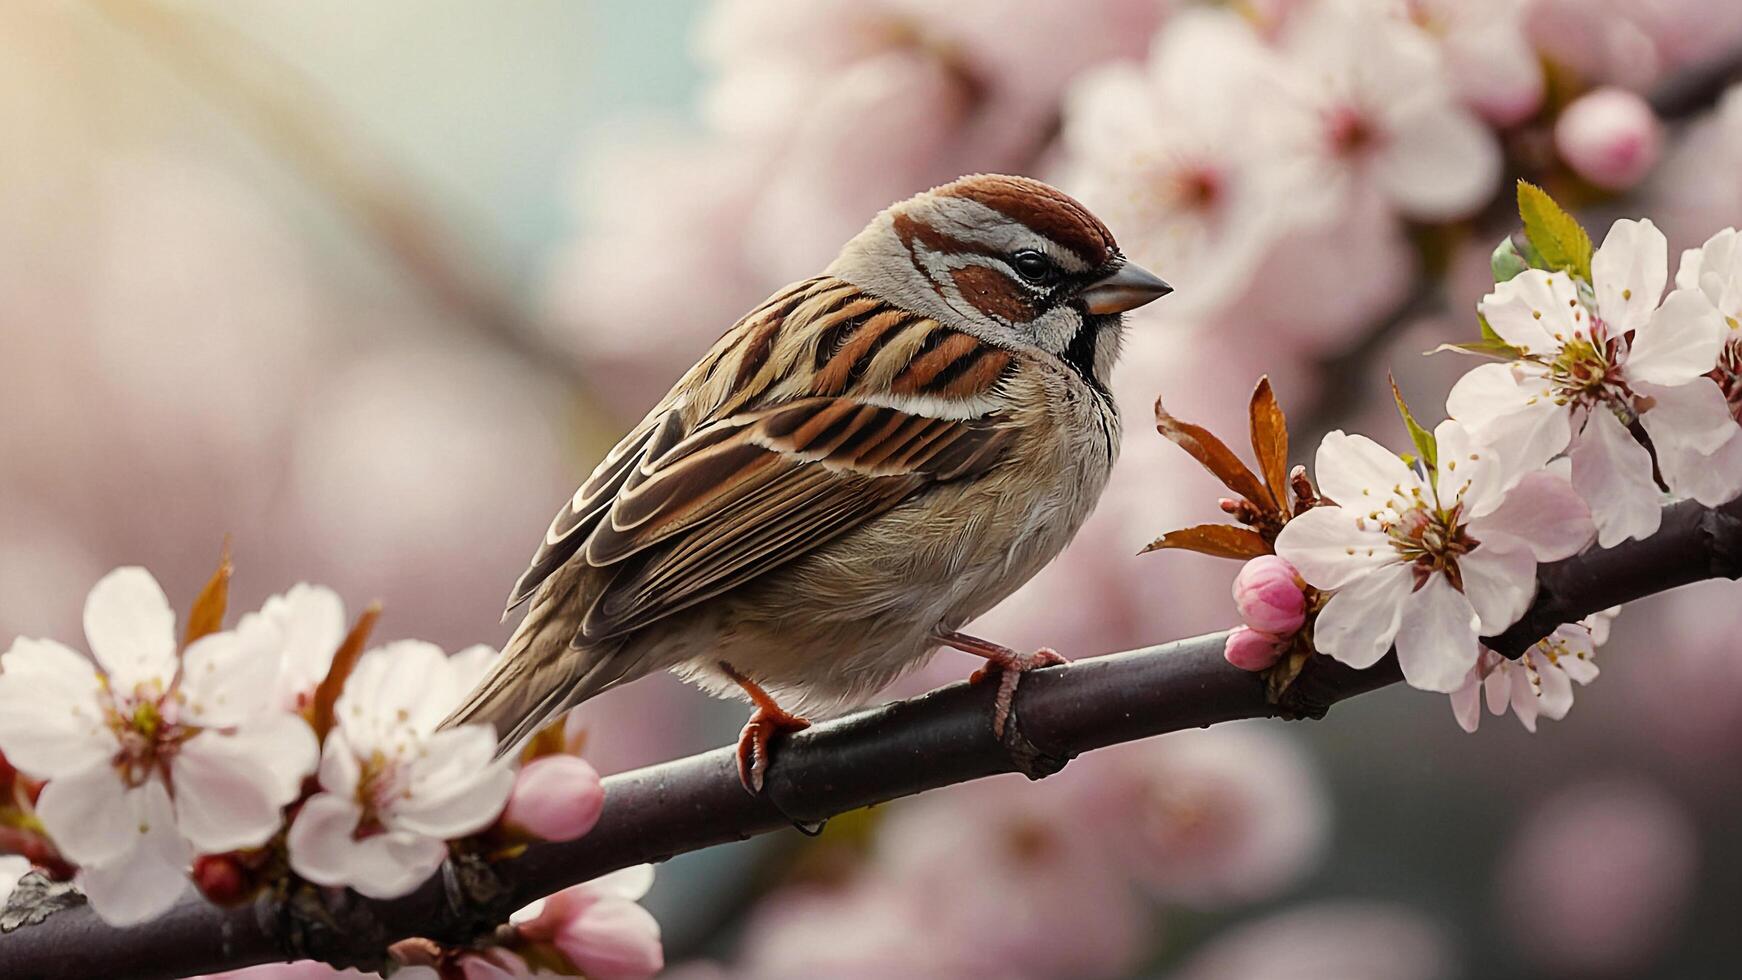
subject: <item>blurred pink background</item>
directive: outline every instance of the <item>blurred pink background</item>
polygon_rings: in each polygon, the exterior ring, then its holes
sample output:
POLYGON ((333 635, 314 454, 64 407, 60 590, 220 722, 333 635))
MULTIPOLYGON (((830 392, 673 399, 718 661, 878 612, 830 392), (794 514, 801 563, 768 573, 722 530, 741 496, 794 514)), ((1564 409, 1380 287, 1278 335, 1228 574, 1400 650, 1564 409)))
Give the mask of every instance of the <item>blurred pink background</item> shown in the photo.
MULTIPOLYGON (((1216 486, 1147 423, 1158 393, 1173 413, 1237 436, 1252 382, 1268 372, 1297 425, 1297 463, 1328 427, 1402 441, 1384 387, 1387 364, 1419 407, 1437 405, 1463 364, 1420 351, 1472 337, 1490 249, 1506 231, 1509 178, 1543 181, 1600 232, 1614 216, 1652 216, 1682 249, 1742 215, 1742 94, 1665 99, 1694 73, 1742 60, 1742 6, 1727 0, 1105 0, 535 1, 488 7, 452 1, 25 3, 0 5, 0 417, 0 635, 74 635, 83 594, 111 566, 144 563, 185 606, 231 535, 239 608, 305 579, 387 607, 378 637, 499 644, 501 603, 554 509, 609 445, 738 314, 784 282, 814 273, 881 206, 976 169, 1033 173, 1078 195, 1179 292, 1134 321, 1116 387, 1129 433, 1112 489, 1073 549, 977 628, 1001 641, 1087 656, 1233 625, 1230 562, 1136 550, 1164 531, 1215 515, 1216 486)), ((1735 587, 1714 583, 1627 609, 1569 717, 1528 735, 1508 718, 1463 735, 1443 698, 1397 688, 1347 704, 1321 724, 1249 724, 1164 738, 1085 758, 1044 784, 998 779, 839 819, 816 841, 789 835, 673 861, 651 897, 679 976, 1367 977, 1371 978, 1718 976, 1741 952, 1725 911, 1742 855, 1729 824, 1742 789, 1730 758, 1742 730, 1735 587)), ((725 742, 742 719, 738 710, 658 677, 589 704, 589 755, 607 773, 725 742)), ((946 653, 896 694, 962 678, 973 665, 946 653)))

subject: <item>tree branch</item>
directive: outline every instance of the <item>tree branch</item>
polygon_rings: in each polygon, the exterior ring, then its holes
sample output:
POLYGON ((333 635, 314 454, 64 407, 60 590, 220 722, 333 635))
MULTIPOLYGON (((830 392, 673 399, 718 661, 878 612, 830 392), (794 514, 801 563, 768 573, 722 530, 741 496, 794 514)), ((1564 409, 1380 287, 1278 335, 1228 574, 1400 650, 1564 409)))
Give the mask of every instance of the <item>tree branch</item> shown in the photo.
MULTIPOLYGON (((457 945, 487 934, 515 908, 558 889, 614 870, 768 832, 964 781, 1017 770, 1043 776, 1079 753, 1139 738, 1250 717, 1322 717, 1333 704, 1402 679, 1394 656, 1360 672, 1314 655, 1278 704, 1267 699, 1263 677, 1228 666, 1221 656, 1224 632, 1045 669, 1023 680, 1007 745, 991 736, 989 689, 960 684, 815 726, 781 744, 761 798, 743 792, 728 747, 608 778, 603 816, 590 835, 570 843, 540 845, 493 867, 462 857, 411 896, 375 902, 348 892, 297 887, 241 908, 220 909, 191 896, 162 918, 133 928, 108 928, 83 904, 55 912, 56 899, 35 887, 22 888, 0 918, 0 975, 12 980, 70 980, 94 976, 172 978, 286 959, 317 958, 339 966, 378 967, 388 943, 414 934, 457 945)), ((1515 657, 1559 624, 1701 579, 1742 576, 1742 500, 1715 510, 1684 501, 1666 508, 1658 534, 1541 568, 1539 595, 1522 621, 1488 643, 1515 657)))

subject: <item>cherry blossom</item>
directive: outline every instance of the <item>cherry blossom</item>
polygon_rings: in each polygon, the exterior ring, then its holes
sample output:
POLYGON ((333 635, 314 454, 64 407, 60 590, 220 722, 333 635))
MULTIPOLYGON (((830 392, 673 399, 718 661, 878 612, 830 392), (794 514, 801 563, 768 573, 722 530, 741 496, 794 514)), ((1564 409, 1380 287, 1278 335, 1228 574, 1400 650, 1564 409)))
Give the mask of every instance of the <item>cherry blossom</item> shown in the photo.
POLYGON ((583 836, 596 824, 603 806, 604 796, 599 775, 592 765, 577 756, 558 754, 533 760, 518 771, 501 820, 511 830, 540 840, 567 841, 583 836))
POLYGON ((1447 980, 1456 975, 1454 951, 1448 936, 1425 917, 1400 907, 1366 902, 1321 902, 1280 912, 1250 923, 1238 925, 1204 945, 1175 976, 1180 980, 1299 980, 1306 977, 1345 980, 1447 980))
POLYGON ((1276 541, 1276 550, 1315 588, 1336 591, 1317 616, 1313 637, 1318 651, 1361 669, 1376 663, 1395 642, 1405 678, 1413 687, 1449 693, 1459 687, 1479 656, 1478 636, 1501 632, 1523 615, 1535 593, 1535 564, 1575 555, 1591 538, 1589 512, 1562 476, 1546 471, 1517 471, 1453 420, 1436 428, 1437 462, 1430 458, 1413 468, 1365 436, 1328 433, 1318 450, 1315 473, 1324 494, 1337 504, 1315 508, 1289 522, 1276 541))
POLYGON ((1597 186, 1614 191, 1626 190, 1639 183, 1657 162, 1662 144, 1661 125, 1650 105, 1636 93, 1621 88, 1602 88, 1582 95, 1564 109, 1554 125, 1555 146, 1562 158, 1579 175, 1597 186))
POLYGON ((1395 14, 1411 22, 1431 36, 1442 49, 1451 79, 1463 101, 1492 123, 1505 127, 1525 120, 1540 107, 1546 87, 1540 58, 1523 31, 1527 0, 1385 0, 1395 14))
POLYGON ((550 945, 583 976, 597 980, 638 980, 658 974, 665 964, 659 924, 638 902, 653 885, 654 873, 650 864, 625 869, 566 889, 523 908, 512 917, 521 943, 550 945))
POLYGON ((303 804, 289 830, 290 865, 301 876, 320 885, 346 885, 369 897, 390 898, 408 893, 433 874, 448 854, 446 842, 485 829, 500 815, 514 781, 513 770, 495 761, 496 735, 488 725, 468 725, 437 732, 436 726, 480 677, 495 651, 475 646, 450 658, 434 645, 418 641, 399 641, 369 652, 360 659, 335 706, 336 727, 327 735, 318 769, 321 790, 303 804))
POLYGON ((1447 399, 1448 412, 1517 466, 1536 466, 1564 450, 1572 457, 1572 484, 1590 505, 1602 546, 1653 533, 1659 525, 1662 497, 1654 480, 1652 454, 1631 435, 1627 426, 1637 419, 1657 451, 1657 467, 1672 493, 1716 506, 1742 492, 1742 473, 1714 473, 1711 460, 1735 435, 1736 427, 1718 385, 1703 376, 1714 369, 1726 333, 1723 319, 1696 289, 1677 289, 1659 304, 1667 277, 1667 241, 1650 221, 1617 220, 1591 261, 1592 283, 1586 286, 1565 273, 1530 269, 1499 285, 1480 304, 1481 313, 1499 338, 1516 349, 1516 359, 1476 367, 1457 382, 1447 399))
POLYGON ((317 757, 314 735, 298 716, 273 710, 271 696, 283 639, 264 617, 200 638, 178 655, 174 614, 156 580, 142 568, 123 567, 100 579, 87 598, 83 623, 95 664, 56 641, 19 638, 0 660, 0 749, 17 769, 47 782, 37 803, 37 813, 62 854, 80 866, 79 885, 101 917, 118 924, 147 920, 176 901, 192 856, 258 846, 279 830, 282 813, 317 757))
POLYGON ((1247 22, 1233 11, 1192 10, 1177 16, 1158 36, 1147 65, 1115 63, 1086 76, 1072 90, 1066 105, 1063 141, 1068 162, 1059 181, 1117 229, 1126 252, 1144 267, 1165 268, 1191 286, 1170 309, 1172 315, 1192 316, 1219 310, 1248 286, 1258 262, 1288 224, 1286 202, 1271 155, 1253 144, 1266 139, 1276 107, 1276 55, 1261 43, 1247 22))
POLYGON ((1300 111, 1294 132, 1287 138, 1297 193, 1316 196, 1325 213, 1334 213, 1354 197, 1376 193, 1404 214, 1427 220, 1443 220, 1469 214, 1491 197, 1499 179, 1501 159, 1497 142, 1486 126, 1458 102, 1441 55, 1428 34, 1406 20, 1374 16, 1371 6, 1361 0, 1324 0, 1292 18, 1280 43, 1288 64, 1288 93, 1300 111))
POLYGON ((1279 636, 1292 634, 1300 628, 1305 618, 1305 598, 1297 571, 1286 560, 1274 555, 1265 555, 1248 560, 1237 576, 1232 589, 1237 609, 1245 623, 1254 629, 1279 636))
POLYGON ((300 582, 285 593, 269 597, 259 612, 244 617, 239 629, 251 628, 250 617, 262 617, 275 627, 282 638, 282 654, 274 687, 274 701, 286 710, 297 711, 306 707, 316 687, 327 674, 333 658, 347 631, 342 600, 332 589, 300 582))
POLYGON ((1573 684, 1586 685, 1599 674, 1594 657, 1595 649, 1605 643, 1614 617, 1620 610, 1616 607, 1572 624, 1564 624, 1513 661, 1485 647, 1460 688, 1451 694, 1452 709, 1460 726, 1469 733, 1478 730, 1483 700, 1494 715, 1504 714, 1509 707, 1528 731, 1535 732, 1538 715, 1557 721, 1565 717, 1574 699, 1573 684))
POLYGON ((1224 644, 1224 658, 1232 665, 1240 669, 1254 672, 1267 670, 1279 660, 1284 648, 1284 641, 1281 637, 1245 626, 1231 630, 1224 644))

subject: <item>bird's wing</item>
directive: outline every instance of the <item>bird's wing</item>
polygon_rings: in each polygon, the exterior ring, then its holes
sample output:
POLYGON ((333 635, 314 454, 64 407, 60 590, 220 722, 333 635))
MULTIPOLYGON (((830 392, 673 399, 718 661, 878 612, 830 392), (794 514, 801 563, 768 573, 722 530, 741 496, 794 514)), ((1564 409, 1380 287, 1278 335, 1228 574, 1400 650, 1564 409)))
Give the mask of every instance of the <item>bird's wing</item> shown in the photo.
POLYGON ((510 604, 524 601, 561 566, 576 561, 598 570, 573 600, 588 604, 578 639, 595 640, 627 633, 784 565, 936 484, 978 474, 995 463, 1016 433, 994 394, 1013 356, 963 333, 889 307, 838 281, 824 279, 790 288, 736 326, 649 417, 622 441, 557 517, 531 566, 517 584, 510 604))

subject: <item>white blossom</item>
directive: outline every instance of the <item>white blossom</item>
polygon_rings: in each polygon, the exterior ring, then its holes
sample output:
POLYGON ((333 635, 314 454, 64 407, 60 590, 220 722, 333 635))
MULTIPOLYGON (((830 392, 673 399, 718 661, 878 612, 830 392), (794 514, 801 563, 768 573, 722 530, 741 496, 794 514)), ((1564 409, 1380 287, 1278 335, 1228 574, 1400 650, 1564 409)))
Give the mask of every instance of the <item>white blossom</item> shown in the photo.
POLYGON ((79 884, 100 916, 115 924, 143 921, 166 909, 182 890, 191 856, 259 846, 280 829, 282 811, 317 758, 314 735, 300 717, 275 710, 269 701, 283 637, 268 621, 256 618, 232 631, 209 634, 178 653, 174 614, 157 582, 142 568, 124 567, 100 579, 87 598, 83 625, 96 664, 58 642, 19 638, 0 660, 0 751, 20 770, 46 782, 36 812, 63 855, 80 866, 79 884))
POLYGON ((259 612, 248 615, 263 617, 278 629, 283 639, 283 653, 274 687, 274 701, 288 710, 300 710, 307 706, 317 686, 326 677, 334 656, 347 633, 342 600, 332 589, 299 582, 284 594, 270 596, 259 612))
POLYGON ((1602 546, 1652 534, 1658 528, 1662 496, 1654 479, 1651 453, 1628 432, 1634 420, 1643 426, 1657 452, 1657 466, 1672 494, 1718 505, 1742 492, 1742 466, 1731 474, 1713 466, 1713 457, 1734 437, 1736 428, 1719 387, 1705 375, 1714 369, 1726 333, 1723 320, 1699 291, 1679 288, 1660 303, 1667 276, 1667 242, 1649 221, 1622 220, 1616 222, 1592 259, 1592 284, 1580 283, 1566 273, 1530 269, 1499 285, 1479 305, 1494 333, 1518 351, 1518 359, 1479 366, 1459 380, 1448 397, 1447 410, 1481 440, 1521 466, 1537 466, 1563 450, 1571 457, 1573 486, 1590 505, 1602 546))
POLYGON ((447 842, 487 828, 502 811, 515 778, 510 768, 494 759, 497 736, 489 725, 466 725, 437 732, 437 725, 479 679, 495 651, 477 646, 448 658, 436 645, 402 640, 364 654, 349 678, 335 708, 336 724, 323 745, 319 770, 320 791, 302 806, 288 834, 291 866, 302 877, 322 885, 346 885, 369 897, 390 898, 409 893, 436 871, 447 855, 447 842))
POLYGON ((1568 713, 1574 698, 1573 684, 1586 685, 1599 674, 1594 657, 1596 648, 1605 643, 1618 606, 1571 624, 1563 624, 1515 661, 1484 647, 1477 663, 1466 676, 1463 685, 1449 695, 1455 717, 1465 732, 1477 731, 1484 699, 1491 714, 1502 715, 1510 708, 1527 730, 1534 733, 1538 716, 1560 721, 1568 713))
POLYGON ((1335 504, 1315 508, 1289 521, 1276 541, 1276 550, 1313 587, 1334 592, 1315 620, 1312 639, 1317 650, 1358 669, 1375 664, 1394 643, 1406 680, 1414 687, 1443 692, 1454 691, 1477 660, 1480 636, 1498 633, 1519 619, 1534 598, 1537 563, 1568 557, 1586 546, 1592 534, 1588 511, 1560 473, 1541 470, 1518 473, 1486 447, 1475 443, 1462 425, 1448 419, 1435 430, 1438 466, 1413 468, 1368 438, 1336 431, 1325 436, 1315 459, 1320 490, 1335 504))

